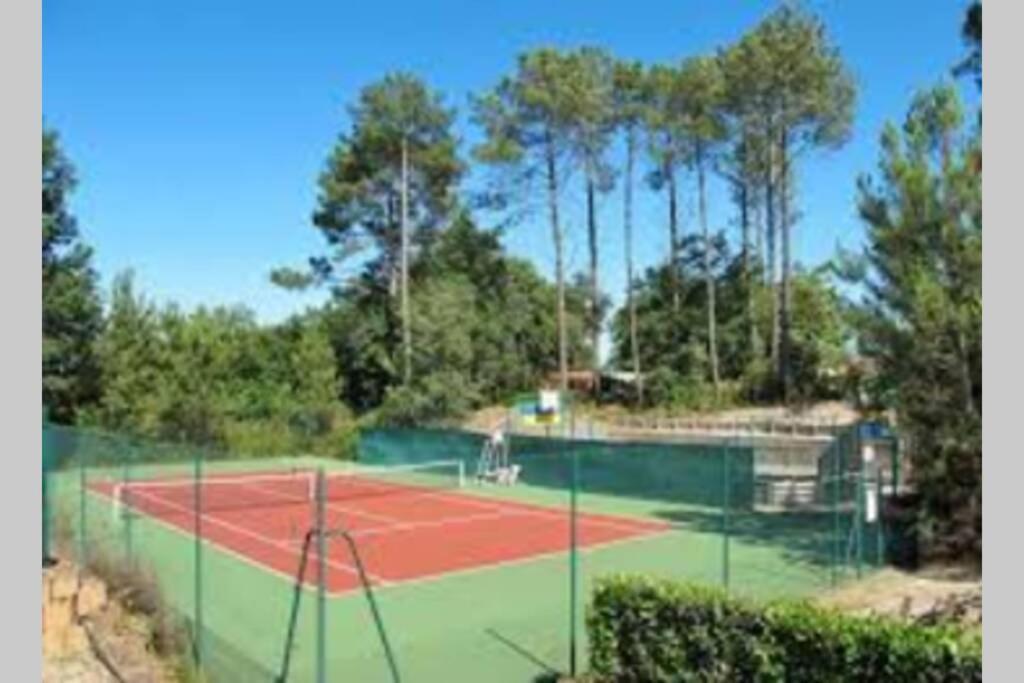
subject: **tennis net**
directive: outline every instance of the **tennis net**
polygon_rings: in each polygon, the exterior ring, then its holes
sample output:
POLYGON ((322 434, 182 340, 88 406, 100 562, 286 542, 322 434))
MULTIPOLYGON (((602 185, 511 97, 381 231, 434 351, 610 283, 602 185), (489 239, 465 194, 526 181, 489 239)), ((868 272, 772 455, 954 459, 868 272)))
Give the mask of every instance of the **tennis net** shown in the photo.
MULTIPOLYGON (((317 474, 315 470, 297 468, 285 471, 203 475, 199 479, 184 477, 122 481, 114 485, 112 492, 115 510, 119 514, 128 509, 152 513, 190 513, 196 510, 209 511, 304 504, 313 505, 317 495, 317 474)), ((465 483, 464 464, 459 459, 390 466, 357 466, 325 475, 325 495, 328 502, 389 495, 413 495, 430 491, 462 488, 465 483)))

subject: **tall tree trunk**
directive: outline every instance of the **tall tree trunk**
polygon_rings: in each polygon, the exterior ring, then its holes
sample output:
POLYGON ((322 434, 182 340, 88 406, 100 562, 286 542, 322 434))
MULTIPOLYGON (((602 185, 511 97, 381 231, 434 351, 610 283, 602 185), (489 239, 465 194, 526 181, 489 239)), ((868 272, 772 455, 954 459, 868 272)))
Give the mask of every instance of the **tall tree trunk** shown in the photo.
POLYGON ((404 363, 404 382, 407 386, 411 382, 412 372, 412 344, 409 290, 409 237, 408 214, 408 149, 407 138, 403 136, 401 147, 401 310, 403 337, 404 363))
POLYGON ((636 402, 638 407, 644 403, 643 382, 641 376, 640 355, 638 339, 636 303, 634 293, 632 204, 633 198, 633 180, 635 145, 635 132, 633 128, 629 127, 626 134, 626 165, 624 193, 624 217, 626 272, 626 292, 629 320, 629 328, 630 346, 636 393, 636 402))
POLYGON ((594 392, 595 398, 599 397, 601 388, 600 373, 599 343, 600 339, 599 298, 598 267, 598 230, 596 212, 596 183, 594 165, 589 159, 586 165, 587 220, 588 230, 590 297, 591 316, 590 327, 593 357, 592 362, 592 370, 594 374, 594 392))
POLYGON ((752 204, 754 228, 756 232, 756 256, 760 270, 760 285, 764 286, 766 282, 767 267, 766 254, 765 193, 762 184, 752 182, 753 200, 752 204))
POLYGON ((563 247, 563 236, 559 221, 558 202, 558 183, 554 142, 549 131, 546 140, 546 175, 550 220, 555 251, 555 272, 557 296, 556 309, 556 319, 558 342, 560 389, 564 392, 568 390, 568 367, 566 325, 565 294, 563 247))
POLYGON ((747 357, 751 359, 756 358, 757 348, 757 332, 754 305, 754 292, 751 261, 750 214, 750 180, 745 170, 740 175, 739 186, 740 220, 741 230, 741 258, 742 280, 745 291, 745 312, 748 342, 747 357))
MULTIPOLYGON (((385 260, 384 269, 387 280, 388 293, 393 303, 396 298, 399 302, 399 315, 401 319, 401 298, 400 291, 401 269, 400 265, 401 259, 401 253, 396 254, 391 244, 387 244, 389 248, 384 256, 385 260)), ((390 227, 394 226, 396 221, 396 212, 400 214, 400 210, 396 209, 394 195, 390 192, 385 200, 386 214, 385 224, 390 227)), ((399 187, 399 204, 400 202, 401 191, 399 187)), ((399 253, 401 250, 401 244, 399 240, 399 253)), ((399 231, 401 234, 401 227, 399 223, 399 231)))
POLYGON ((681 307, 681 285, 679 252, 681 247, 678 222, 678 204, 675 171, 673 166, 670 162, 666 167, 669 199, 670 267, 673 294, 673 312, 678 314, 681 307))
POLYGON ((718 366, 716 317, 715 284, 711 266, 711 255, 712 243, 707 219, 706 200, 705 173, 703 153, 703 147, 698 140, 696 148, 696 162, 698 178, 698 196, 701 227, 704 245, 703 254, 703 264, 706 288, 707 308, 708 347, 711 377, 716 397, 718 398, 720 390, 719 370, 718 366))
MULTIPOLYGON (((964 410, 969 414, 975 414, 973 391, 973 385, 968 345, 962 321, 957 318, 956 323, 955 340, 956 352, 958 359, 960 379, 964 410)), ((952 160, 952 141, 951 132, 947 131, 941 135, 940 146, 940 155, 943 174, 948 176, 951 172, 952 160)), ((945 209, 948 216, 949 225, 955 226, 958 222, 956 202, 952 196, 947 196, 945 209)), ((959 292, 963 291, 964 283, 954 275, 956 284, 952 289, 959 292)), ((954 309, 959 313, 961 305, 957 296, 954 300, 954 309)))
POLYGON ((973 394, 973 386, 968 345, 962 324, 958 323, 958 329, 956 335, 957 350, 959 358, 962 391, 964 394, 964 410, 970 415, 974 415, 976 412, 973 394))
POLYGON ((784 126, 781 131, 779 148, 780 158, 780 189, 779 193, 780 205, 780 223, 782 255, 782 276, 780 306, 781 343, 779 357, 779 378, 782 390, 783 402, 788 403, 791 397, 792 382, 790 362, 791 358, 791 310, 792 306, 791 273, 792 266, 791 257, 791 219, 789 203, 791 189, 791 182, 788 152, 788 131, 784 126))
POLYGON ((766 238, 767 265, 766 276, 766 283, 771 295, 771 318, 770 357, 773 369, 778 365, 780 339, 779 314, 779 306, 776 282, 776 238, 775 195, 776 187, 774 149, 774 145, 769 142, 765 184, 766 238))

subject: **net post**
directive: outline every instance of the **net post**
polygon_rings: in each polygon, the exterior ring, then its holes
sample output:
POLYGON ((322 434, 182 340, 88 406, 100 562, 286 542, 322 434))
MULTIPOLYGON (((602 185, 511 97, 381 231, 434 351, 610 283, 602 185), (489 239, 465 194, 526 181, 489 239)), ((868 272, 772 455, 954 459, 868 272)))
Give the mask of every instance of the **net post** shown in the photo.
POLYGON ((327 551, 325 506, 326 502, 326 481, 322 465, 315 471, 315 528, 317 548, 317 590, 316 613, 316 683, 327 683, 326 660, 326 589, 327 551))
POLYGON ((456 463, 457 463, 458 477, 458 488, 463 488, 466 486, 465 473, 465 464, 463 460, 457 460, 456 463))

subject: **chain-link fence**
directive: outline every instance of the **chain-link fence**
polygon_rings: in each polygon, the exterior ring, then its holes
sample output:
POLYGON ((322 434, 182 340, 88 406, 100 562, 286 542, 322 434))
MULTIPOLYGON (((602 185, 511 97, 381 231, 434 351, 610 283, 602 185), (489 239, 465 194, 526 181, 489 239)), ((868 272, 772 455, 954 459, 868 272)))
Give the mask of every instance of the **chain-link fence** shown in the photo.
POLYGON ((884 565, 889 540, 879 514, 883 495, 898 488, 899 456, 894 439, 855 426, 806 448, 725 435, 700 443, 656 443, 514 435, 506 437, 507 463, 516 469, 515 483, 478 477, 486 436, 453 430, 373 429, 361 434, 358 464, 301 456, 251 458, 187 444, 166 443, 43 422, 43 554, 65 557, 113 582, 150 592, 149 611, 173 624, 183 644, 178 650, 211 681, 530 680, 539 675, 580 670, 587 652, 582 608, 594 579, 610 573, 637 572, 721 585, 733 592, 761 596, 809 595, 884 565))

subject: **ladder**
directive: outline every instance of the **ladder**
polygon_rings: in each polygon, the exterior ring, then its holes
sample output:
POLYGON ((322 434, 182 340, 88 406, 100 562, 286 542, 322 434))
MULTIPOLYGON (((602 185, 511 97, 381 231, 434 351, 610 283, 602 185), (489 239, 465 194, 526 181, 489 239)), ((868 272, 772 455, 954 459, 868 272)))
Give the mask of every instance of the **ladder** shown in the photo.
POLYGON ((492 481, 501 484, 510 485, 516 482, 520 469, 519 465, 510 465, 508 444, 503 429, 499 428, 484 442, 478 462, 476 476, 477 481, 481 483, 492 481))

